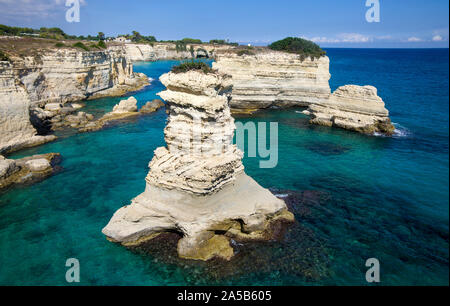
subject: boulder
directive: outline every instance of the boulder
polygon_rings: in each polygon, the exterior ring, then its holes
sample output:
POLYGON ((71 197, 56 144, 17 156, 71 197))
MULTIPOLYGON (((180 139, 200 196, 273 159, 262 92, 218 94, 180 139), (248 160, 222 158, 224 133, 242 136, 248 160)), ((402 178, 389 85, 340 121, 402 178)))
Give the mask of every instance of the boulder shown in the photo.
POLYGON ((57 165, 61 162, 61 155, 57 153, 47 153, 49 154, 36 155, 14 160, 0 158, 0 190, 2 190, 17 185, 30 184, 39 182, 57 172, 61 168, 57 165))
POLYGON ((25 165, 33 172, 38 172, 45 171, 51 168, 50 162, 46 159, 42 158, 43 159, 34 159, 26 162, 25 165))
POLYGON ((134 97, 130 97, 126 100, 119 101, 121 102, 115 106, 114 107, 112 112, 116 114, 126 113, 133 112, 137 112, 137 101, 134 97))
POLYGON ((154 100, 147 102, 139 111, 139 112, 144 114, 147 113, 152 113, 156 111, 165 105, 163 101, 158 99, 154 99, 154 100))
POLYGON ((45 110, 47 111, 56 112, 62 109, 63 108, 62 104, 58 103, 49 103, 45 105, 45 110))

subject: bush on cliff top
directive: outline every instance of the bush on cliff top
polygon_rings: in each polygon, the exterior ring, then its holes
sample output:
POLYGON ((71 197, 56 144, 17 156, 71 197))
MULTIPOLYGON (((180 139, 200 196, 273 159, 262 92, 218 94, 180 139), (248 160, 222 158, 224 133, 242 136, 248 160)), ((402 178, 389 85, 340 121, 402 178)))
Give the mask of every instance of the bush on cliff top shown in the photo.
POLYGON ((106 43, 102 40, 98 42, 98 47, 105 49, 107 48, 106 43))
POLYGON ((10 61, 9 57, 2 51, 0 49, 0 61, 10 61))
POLYGON ((277 41, 268 46, 273 50, 299 54, 303 58, 309 56, 313 58, 319 58, 327 53, 318 46, 318 45, 311 41, 300 38, 293 37, 289 37, 282 40, 277 41))
POLYGON ((248 55, 255 55, 255 53, 247 49, 241 49, 243 50, 238 50, 236 54, 239 56, 248 55))
POLYGON ((73 44, 73 47, 80 48, 86 51, 90 51, 88 50, 90 49, 81 42, 76 42, 78 43, 73 44))
POLYGON ((182 73, 194 70, 199 71, 201 71, 206 74, 214 71, 212 69, 207 63, 201 62, 192 61, 190 62, 184 62, 179 65, 175 66, 172 68, 171 72, 176 73, 182 73))

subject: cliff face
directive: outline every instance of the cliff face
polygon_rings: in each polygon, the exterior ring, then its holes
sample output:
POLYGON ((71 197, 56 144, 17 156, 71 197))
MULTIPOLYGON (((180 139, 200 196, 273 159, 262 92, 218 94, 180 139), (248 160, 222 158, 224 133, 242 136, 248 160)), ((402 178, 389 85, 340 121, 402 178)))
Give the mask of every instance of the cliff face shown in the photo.
POLYGON ((250 112, 270 107, 309 106, 306 114, 311 115, 310 123, 315 124, 338 127, 367 134, 380 133, 387 135, 393 135, 394 128, 390 121, 388 112, 383 101, 377 94, 377 89, 372 86, 345 85, 339 88, 331 95, 329 84, 330 75, 328 57, 322 57, 318 59, 307 58, 302 61, 299 55, 265 50, 257 50, 255 55, 239 55, 234 52, 223 52, 216 56, 217 60, 212 66, 220 72, 232 76, 233 89, 231 105, 235 112, 250 112))
POLYGON ((19 58, 13 58, 13 62, 0 62, 0 148, 0 152, 6 152, 41 143, 51 138, 36 137, 37 132, 31 124, 30 111, 39 108, 44 108, 47 103, 63 103, 97 97, 121 95, 128 91, 136 89, 146 84, 148 80, 145 75, 133 73, 132 65, 123 48, 114 47, 104 51, 86 52, 65 49, 59 50, 43 51, 34 56, 19 58))
POLYGON ((30 121, 30 99, 25 86, 16 80, 14 70, 10 68, 10 65, 4 62, 0 62, 0 154, 6 153, 12 151, 28 146, 41 144, 55 139, 55 136, 37 136, 37 133, 30 121))
POLYGON ((334 126, 367 134, 380 133, 387 135, 392 135, 394 131, 394 127, 391 123, 389 117, 389 113, 383 101, 377 94, 377 89, 372 86, 368 86, 347 85, 338 88, 331 96, 330 99, 322 103, 311 105, 306 112, 311 116, 311 123, 328 126, 334 126))
POLYGON ((216 61, 213 65, 214 69, 232 76, 233 88, 231 107, 237 110, 254 110, 276 106, 280 107, 301 106, 307 106, 314 103, 318 103, 328 99, 330 95, 330 88, 328 82, 330 78, 328 57, 323 57, 314 60, 307 58, 302 61, 299 55, 272 51, 265 51, 250 55, 239 55, 232 53, 222 53, 216 56, 216 61))
POLYGON ((179 232, 183 237, 178 243, 178 255, 186 259, 207 260, 217 256, 229 260, 234 254, 230 239, 270 239, 270 225, 275 221, 293 221, 293 215, 287 211, 285 203, 260 186, 255 181, 245 174, 241 160, 242 154, 232 142, 235 127, 226 94, 230 85, 230 78, 217 74, 204 74, 200 72, 191 71, 179 74, 169 73, 164 75, 159 79, 168 89, 159 95, 169 104, 169 118, 165 131, 165 139, 168 146, 156 149, 150 165, 150 171, 146 179, 146 191, 133 200, 131 204, 118 210, 103 231, 110 240, 131 247, 146 243, 165 232, 179 232))
POLYGON ((216 56, 216 52, 220 50, 226 50, 232 48, 231 46, 221 45, 210 45, 206 44, 198 45, 194 44, 186 46, 186 51, 178 50, 177 52, 175 43, 154 43, 153 45, 145 44, 138 44, 128 43, 123 45, 124 50, 131 61, 151 61, 175 59, 186 59, 202 57, 212 58, 216 56), (192 45, 192 54, 190 51, 192 45))

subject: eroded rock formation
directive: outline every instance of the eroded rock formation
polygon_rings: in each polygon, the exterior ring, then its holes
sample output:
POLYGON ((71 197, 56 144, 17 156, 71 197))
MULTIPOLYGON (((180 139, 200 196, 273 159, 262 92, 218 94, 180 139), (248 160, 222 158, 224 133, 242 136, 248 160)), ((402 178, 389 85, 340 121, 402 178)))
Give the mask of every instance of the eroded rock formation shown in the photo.
POLYGON ((232 47, 227 45, 189 44, 186 45, 186 50, 177 50, 175 43, 154 43, 153 45, 147 44, 138 44, 128 43, 123 45, 123 46, 128 57, 131 61, 152 61, 174 59, 188 59, 200 57, 204 57, 211 58, 215 57, 217 51, 231 49, 232 47))
POLYGON ((177 74, 169 73, 164 75, 159 79, 168 89, 158 94, 168 103, 169 117, 165 132, 166 147, 157 148, 149 165, 150 171, 146 179, 146 191, 134 199, 131 204, 118 210, 103 231, 109 240, 131 247, 142 244, 165 232, 178 232, 183 236, 178 243, 178 253, 180 257, 199 260, 208 260, 215 257, 230 259, 234 253, 229 239, 269 239, 271 226, 276 222, 284 222, 293 221, 293 216, 287 209, 285 203, 245 174, 241 160, 243 155, 232 142, 235 126, 230 111, 228 93, 231 85, 230 78, 214 73, 206 74, 196 71, 177 74))
POLYGON ((57 153, 48 153, 50 154, 36 155, 16 160, 7 159, 0 155, 0 191, 1 191, 13 186, 18 185, 30 184, 38 182, 50 176, 60 169, 58 165, 61 161, 61 155, 57 153))
MULTIPOLYGON (((61 104, 64 108, 66 103, 91 98, 96 98, 106 96, 119 96, 129 91, 138 89, 149 83, 146 75, 133 73, 132 65, 122 47, 113 47, 103 51, 85 52, 65 49, 59 50, 42 50, 31 56, 12 56, 10 61, 0 61, 0 152, 7 152, 42 143, 53 139, 56 137, 39 137, 32 124, 39 128, 46 119, 49 123, 53 118, 46 115, 53 115, 50 110, 46 108, 46 104, 61 104)), ((65 109, 60 115, 73 115, 69 110, 65 109)), ((60 118, 54 119, 60 123, 60 118)))
POLYGON ((314 103, 319 103, 328 99, 331 93, 328 82, 330 78, 329 67, 329 59, 325 56, 318 59, 307 58, 303 59, 298 55, 289 53, 265 50, 258 50, 254 55, 239 55, 234 52, 223 52, 217 55, 213 68, 232 76, 233 89, 231 106, 235 112, 249 112, 270 107, 308 106, 314 103))
POLYGON ((377 89, 372 86, 368 86, 346 85, 338 88, 329 99, 323 102, 310 105, 306 113, 311 116, 311 123, 327 126, 333 126, 368 134, 379 133, 387 135, 392 135, 395 129, 389 118, 389 113, 383 101, 377 94, 377 89))

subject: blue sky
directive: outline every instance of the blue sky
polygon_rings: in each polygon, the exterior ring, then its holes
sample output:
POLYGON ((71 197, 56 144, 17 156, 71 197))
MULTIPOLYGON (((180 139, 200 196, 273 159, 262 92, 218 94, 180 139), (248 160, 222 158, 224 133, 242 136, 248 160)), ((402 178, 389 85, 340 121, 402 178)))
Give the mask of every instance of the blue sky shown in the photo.
POLYGON ((246 43, 265 44, 289 36, 305 37, 314 41, 323 47, 449 47, 449 0, 380 0, 380 22, 366 22, 366 0, 241 0, 207 0, 188 1, 184 0, 159 1, 153 0, 82 0, 80 23, 68 23, 65 19, 65 0, 0 0, 0 24, 38 28, 56 26, 61 28, 70 34, 82 35, 95 34, 99 31, 105 32, 107 36, 114 36, 136 30, 145 35, 154 35, 157 39, 174 40, 189 37, 207 40, 217 38, 246 43))

